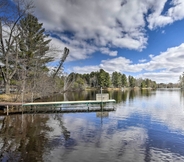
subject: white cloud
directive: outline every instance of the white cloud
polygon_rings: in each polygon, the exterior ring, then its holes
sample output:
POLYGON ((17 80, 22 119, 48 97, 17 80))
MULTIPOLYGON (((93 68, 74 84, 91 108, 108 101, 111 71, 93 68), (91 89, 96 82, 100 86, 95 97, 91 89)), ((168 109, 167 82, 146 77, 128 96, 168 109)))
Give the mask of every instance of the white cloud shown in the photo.
POLYGON ((165 69, 169 70, 175 67, 179 67, 182 66, 182 65, 184 61, 184 43, 179 46, 177 47, 168 48, 167 51, 161 53, 161 54, 154 57, 152 57, 152 59, 146 66, 146 70, 152 71, 154 70, 165 69))
MULTIPOLYGON (((153 30, 159 27, 163 27, 176 21, 184 18, 184 0, 173 0, 170 2, 170 6, 166 5, 167 0, 161 0, 157 1, 153 0, 118 0, 114 1, 110 0, 74 0, 56 0, 52 1, 46 0, 39 0, 34 1, 36 8, 35 13, 41 22, 43 22, 44 26, 49 33, 52 33, 52 43, 62 49, 66 46, 70 49, 70 54, 67 59, 67 61, 82 60, 92 57, 92 54, 98 51, 102 53, 113 57, 112 59, 104 60, 98 65, 81 67, 73 67, 73 71, 77 72, 86 73, 91 71, 95 71, 101 68, 109 72, 118 71, 123 73, 126 72, 137 72, 148 71, 141 76, 146 77, 148 75, 156 80, 161 80, 161 73, 166 77, 171 74, 170 80, 176 81, 176 75, 182 72, 183 68, 182 64, 184 60, 183 56, 184 46, 183 44, 177 47, 170 48, 166 51, 155 56, 151 54, 149 56, 151 61, 145 63, 146 59, 139 60, 140 64, 133 64, 131 60, 121 57, 116 48, 123 48, 140 51, 146 48, 148 38, 146 28, 153 30)), ((55 58, 59 60, 60 54, 55 54, 55 58)))
POLYGON ((55 57, 55 60, 59 59, 62 55, 62 52, 64 48, 65 47, 69 48, 70 52, 70 53, 67 58, 67 61, 73 61, 80 60, 84 60, 84 59, 92 57, 91 54, 95 52, 95 51, 99 51, 103 54, 106 54, 110 56, 117 56, 118 52, 119 51, 113 51, 106 47, 98 48, 96 46, 89 44, 84 41, 80 41, 72 40, 63 35, 59 34, 57 36, 61 39, 59 39, 52 37, 51 46, 55 49, 60 50, 60 52, 53 52, 53 50, 51 50, 52 55, 55 57))
MULTIPOLYGON (((90 55, 96 51, 98 49, 94 46, 92 46, 83 41, 79 42, 75 40, 71 40, 64 36, 63 35, 62 40, 61 40, 54 38, 52 38, 51 45, 54 46, 52 47, 61 51, 61 54, 60 52, 52 53, 54 56, 56 60, 60 58, 62 56, 62 52, 64 48, 65 47, 69 48, 70 52, 70 53, 67 58, 67 61, 82 60, 83 60, 90 57, 90 55)), ((109 53, 113 51, 108 51, 109 53)))
POLYGON ((170 24, 174 22, 175 21, 180 20, 184 18, 184 9, 183 11, 184 5, 184 1, 182 0, 172 0, 170 4, 173 7, 170 7, 163 15, 165 3, 168 1, 166 0, 161 0, 159 1, 155 1, 155 2, 152 9, 154 11, 148 16, 147 20, 149 24, 149 26, 148 26, 151 30, 156 28, 158 27, 162 27, 168 24, 170 24))
POLYGON ((184 17, 184 9, 183 11, 184 5, 184 1, 182 0, 173 0, 171 4, 174 6, 168 10, 168 15, 173 18, 174 21, 183 19, 184 17))
POLYGON ((108 54, 110 56, 117 56, 118 52, 116 51, 111 51, 107 48, 102 48, 100 49, 101 53, 106 54, 108 54))
POLYGON ((140 63, 146 62, 148 60, 144 59, 139 60, 140 63))
POLYGON ((151 72, 153 73, 147 72, 137 76, 137 78, 148 78, 152 80, 157 82, 158 83, 177 83, 179 79, 179 75, 182 73, 175 73, 167 71, 168 72, 151 72))
POLYGON ((152 54, 150 54, 149 57, 152 58, 155 56, 152 54))
POLYGON ((86 66, 80 67, 82 66, 76 66, 69 70, 76 72, 79 72, 83 74, 92 72, 93 71, 98 71, 100 69, 98 65, 96 66, 86 66))
POLYGON ((102 1, 92 0, 94 1, 88 0, 84 1, 82 0, 78 0, 74 1, 68 0, 59 1, 59 0, 52 1, 52 3, 48 0, 44 0, 34 1, 36 8, 36 13, 41 21, 44 23, 44 27, 48 30, 53 31, 63 32, 67 31, 73 33, 73 39, 80 40, 92 40, 93 43, 98 46, 104 47, 108 45, 117 47, 133 49, 138 50, 142 50, 145 46, 147 42, 147 38, 145 34, 144 27, 145 26, 144 15, 147 11, 147 8, 145 8, 144 1, 138 1, 140 0, 132 1, 127 1, 122 7, 121 4, 125 1, 119 0, 114 1, 108 0, 109 1, 101 0, 102 1))
POLYGON ((110 0, 84 0, 61 0, 63 1, 57 0, 52 1, 52 3, 48 0, 38 0, 34 2, 36 7, 35 12, 36 14, 43 23, 46 30, 51 31, 55 31, 64 33, 67 32, 72 33, 72 35, 69 39, 73 40, 82 41, 89 41, 89 44, 93 43, 95 45, 101 47, 116 47, 132 49, 137 50, 141 50, 146 47, 148 38, 145 33, 146 22, 145 19, 147 20, 149 29, 153 29, 164 26, 173 22, 184 18, 184 0, 173 0, 170 8, 165 12, 164 9, 167 0, 161 0, 157 1, 153 0, 118 0, 114 1, 110 0))
POLYGON ((148 0, 118 0, 114 1, 108 0, 84 0, 74 0, 76 1, 68 0, 56 0, 52 1, 52 3, 48 0, 39 0, 34 2, 36 7, 35 10, 36 14, 43 23, 46 30, 56 34, 60 38, 63 43, 67 43, 70 47, 72 49, 70 54, 72 55, 73 59, 80 59, 81 54, 78 58, 79 49, 83 55, 82 59, 88 58, 91 53, 98 51, 99 47, 101 52, 109 55, 110 56, 115 56, 118 54, 117 51, 111 51, 110 48, 115 47, 132 49, 140 51, 146 47, 148 38, 145 31, 146 23, 147 19, 149 29, 154 29, 158 27, 161 27, 174 22, 174 21, 184 19, 184 2, 181 0, 172 0, 172 6, 163 14, 165 3, 166 5, 167 0, 161 0, 157 1, 153 0, 146 1, 148 0))
POLYGON ((102 60, 100 65, 97 66, 75 67, 72 70, 76 72, 79 71, 82 73, 89 73, 92 71, 96 71, 102 68, 106 71, 110 73, 111 73, 115 71, 124 73, 127 72, 131 72, 135 73, 137 72, 148 71, 136 77, 149 78, 159 83, 162 82, 168 83, 171 82, 177 83, 175 82, 178 82, 179 76, 184 70, 184 64, 183 66, 184 58, 184 43, 177 47, 168 48, 165 52, 163 52, 156 56, 150 55, 151 59, 151 61, 144 63, 145 62, 138 64, 132 64, 132 61, 123 57, 118 57, 111 59, 106 60, 102 60))

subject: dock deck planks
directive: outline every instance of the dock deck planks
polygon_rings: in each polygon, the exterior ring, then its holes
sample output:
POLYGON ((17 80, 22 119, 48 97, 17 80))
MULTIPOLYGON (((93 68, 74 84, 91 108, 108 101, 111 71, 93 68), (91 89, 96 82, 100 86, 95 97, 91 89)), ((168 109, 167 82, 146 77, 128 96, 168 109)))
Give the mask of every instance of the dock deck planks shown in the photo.
POLYGON ((0 110, 0 114, 7 114, 7 116, 10 112, 12 114, 19 113, 23 113, 21 112, 27 113, 31 112, 35 113, 42 112, 48 112, 46 113, 53 112, 89 112, 108 111, 114 111, 115 109, 115 107, 111 105, 111 107, 104 107, 104 105, 114 103, 116 103, 116 100, 112 99, 108 100, 92 100, 74 101, 65 101, 47 102, 40 102, 22 103, 3 102, 0 102, 0 106, 2 110, 0 110), (97 104, 101 106, 97 107, 92 107, 97 104), (47 107, 46 109, 41 109, 44 108, 47 107), (70 106, 75 106, 73 107, 70 106))
POLYGON ((56 105, 71 104, 93 104, 108 103, 113 103, 117 102, 113 99, 109 100, 101 100, 103 101, 97 100, 90 100, 76 101, 66 101, 52 102, 35 102, 29 103, 25 103, 21 106, 32 106, 47 105, 56 105))

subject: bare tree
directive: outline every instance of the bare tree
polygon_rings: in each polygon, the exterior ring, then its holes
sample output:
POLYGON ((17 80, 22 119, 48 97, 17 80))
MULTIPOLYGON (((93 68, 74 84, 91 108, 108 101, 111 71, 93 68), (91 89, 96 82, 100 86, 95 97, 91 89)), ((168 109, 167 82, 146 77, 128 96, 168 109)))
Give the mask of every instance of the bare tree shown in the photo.
POLYGON ((28 2, 25 0, 14 0, 13 2, 9 1, 5 3, 0 4, 1 5, 1 9, 6 9, 7 13, 0 17, 0 59, 1 63, 0 64, 0 70, 5 86, 5 93, 8 94, 10 93, 10 83, 17 70, 18 60, 19 51, 18 47, 19 41, 18 37, 19 37, 18 27, 17 27, 20 20, 22 18, 34 7, 32 2, 28 2), (9 4, 14 2, 15 4, 13 8, 11 4, 9 4), (8 11, 10 11, 11 10, 10 14, 8 11))
POLYGON ((53 76, 53 78, 55 78, 61 68, 69 53, 69 49, 66 47, 65 46, 64 51, 62 57, 59 63, 59 65, 56 71, 53 76))

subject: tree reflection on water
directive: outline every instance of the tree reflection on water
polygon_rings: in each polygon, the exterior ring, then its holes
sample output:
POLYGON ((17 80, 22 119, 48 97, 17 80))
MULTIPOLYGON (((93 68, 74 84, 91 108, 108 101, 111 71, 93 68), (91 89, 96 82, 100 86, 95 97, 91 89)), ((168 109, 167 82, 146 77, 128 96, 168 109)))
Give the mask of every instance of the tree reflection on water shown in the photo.
MULTIPOLYGON (((43 158, 43 154, 45 151, 45 147, 47 143, 48 145, 48 139, 47 137, 48 133, 53 131, 53 129, 49 126, 48 125, 49 115, 47 114, 36 114, 38 115, 30 114, 23 114, 21 115, 14 115, 1 117, 0 120, 0 161, 24 161, 28 162, 39 161, 41 162, 43 158)), ((55 119, 59 121, 63 131, 66 141, 69 137, 69 133, 62 123, 61 117, 56 117, 55 119)))

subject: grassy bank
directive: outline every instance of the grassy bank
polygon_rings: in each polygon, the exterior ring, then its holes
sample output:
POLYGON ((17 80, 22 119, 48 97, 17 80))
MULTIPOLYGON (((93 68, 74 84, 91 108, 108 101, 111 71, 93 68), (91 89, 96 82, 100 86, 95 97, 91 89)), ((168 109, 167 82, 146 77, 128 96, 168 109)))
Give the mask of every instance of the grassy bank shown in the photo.
MULTIPOLYGON (((14 102, 18 101, 18 97, 19 98, 18 95, 12 94, 7 94, 9 95, 5 94, 0 94, 0 102, 14 102)), ((20 100, 21 99, 19 99, 19 100, 20 100)))

